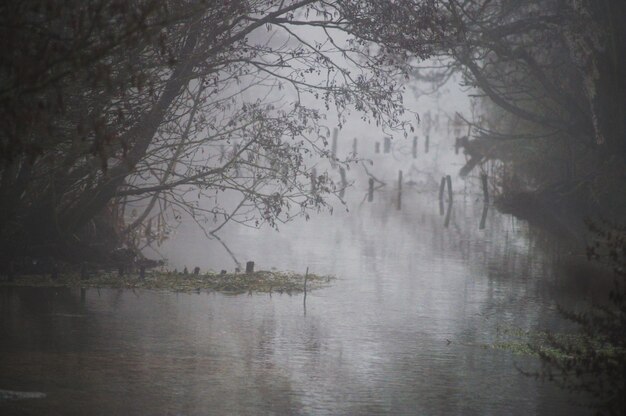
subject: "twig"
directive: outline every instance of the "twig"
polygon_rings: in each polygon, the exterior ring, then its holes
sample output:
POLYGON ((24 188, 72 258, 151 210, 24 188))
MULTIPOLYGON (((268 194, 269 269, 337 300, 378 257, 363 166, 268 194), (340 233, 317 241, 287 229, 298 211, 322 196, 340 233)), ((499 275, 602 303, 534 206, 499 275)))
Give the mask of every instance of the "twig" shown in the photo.
POLYGON ((367 175, 383 186, 387 185, 386 184, 385 182, 377 178, 371 173, 370 173, 365 164, 365 163, 362 162, 361 164, 363 167, 367 175))
POLYGON ((237 259, 234 254, 229 248, 221 239, 217 234, 212 233, 211 235, 222 245, 229 254, 236 265, 240 270, 241 268, 241 264, 237 259))

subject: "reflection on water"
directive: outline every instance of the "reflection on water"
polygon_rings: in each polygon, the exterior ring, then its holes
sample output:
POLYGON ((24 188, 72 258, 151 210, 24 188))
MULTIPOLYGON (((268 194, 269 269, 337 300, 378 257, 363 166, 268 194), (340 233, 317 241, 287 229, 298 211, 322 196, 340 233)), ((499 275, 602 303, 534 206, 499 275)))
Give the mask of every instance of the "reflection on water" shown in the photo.
MULTIPOLYGON (((373 203, 353 206, 351 214, 341 213, 285 227, 280 233, 232 228, 227 243, 246 260, 254 260, 260 269, 276 268, 334 274, 339 278, 332 287, 308 294, 305 316, 302 296, 268 295, 175 294, 152 291, 45 289, 1 289, 0 294, 0 389, 46 392, 45 399, 0 402, 1 414, 279 414, 420 414, 500 415, 505 414, 585 414, 571 399, 552 386, 521 376, 514 365, 533 369, 537 363, 531 358, 482 347, 497 340, 497 326, 508 325, 524 329, 559 328, 555 305, 586 297, 587 287, 558 273, 560 263, 522 224, 489 209, 484 229, 479 230, 484 208, 456 201, 446 219, 439 215, 438 203, 405 195, 402 211, 396 211, 392 195, 373 203)), ((218 247, 201 240, 188 240, 186 247, 189 264, 218 269, 228 266, 229 257, 218 247)))

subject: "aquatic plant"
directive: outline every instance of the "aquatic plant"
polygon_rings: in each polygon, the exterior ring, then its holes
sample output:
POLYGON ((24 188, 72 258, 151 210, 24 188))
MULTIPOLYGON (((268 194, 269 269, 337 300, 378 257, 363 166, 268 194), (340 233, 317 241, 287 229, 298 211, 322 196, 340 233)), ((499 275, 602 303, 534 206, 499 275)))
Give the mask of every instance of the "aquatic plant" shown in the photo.
MULTIPOLYGON (((293 294, 303 292, 305 287, 305 276, 294 272, 262 271, 251 273, 225 273, 187 274, 172 272, 155 272, 146 272, 145 279, 136 274, 131 274, 120 276, 116 273, 100 272, 86 279, 75 273, 62 274, 56 279, 42 275, 21 276, 13 280, 0 281, 0 286, 17 286, 103 288, 149 289, 183 292, 217 291, 230 294, 247 293, 280 293, 293 294)), ((306 277, 306 290, 314 290, 325 286, 331 282, 333 276, 324 276, 308 273, 306 277)))
POLYGON ((548 333, 546 339, 547 343, 529 343, 530 350, 539 355, 542 365, 541 370, 535 373, 526 373, 541 379, 552 381, 561 387, 573 392, 589 394, 592 399, 592 406, 600 415, 619 415, 626 414, 626 227, 607 223, 597 224, 587 220, 588 227, 594 236, 594 241, 587 249, 588 258, 611 268, 614 276, 613 285, 606 303, 594 305, 584 312, 575 312, 562 308, 558 309, 566 319, 576 324, 580 330, 580 336, 570 339, 564 338, 548 333))

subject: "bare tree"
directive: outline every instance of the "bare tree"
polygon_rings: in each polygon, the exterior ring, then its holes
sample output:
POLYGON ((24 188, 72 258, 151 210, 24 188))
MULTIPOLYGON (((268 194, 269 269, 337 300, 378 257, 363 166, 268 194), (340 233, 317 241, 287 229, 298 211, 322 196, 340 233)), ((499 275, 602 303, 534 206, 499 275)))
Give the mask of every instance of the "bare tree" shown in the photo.
POLYGON ((371 40, 358 38, 345 9, 356 5, 342 2, 256 0, 219 3, 199 1, 73 2, 50 2, 50 9, 36 1, 2 7, 6 61, 2 77, 2 146, 0 234, 5 258, 21 254, 70 256, 78 250, 98 251, 95 242, 105 251, 122 243, 144 238, 144 243, 166 235, 165 223, 185 212, 200 223, 217 221, 205 231, 214 233, 225 220, 256 226, 264 222, 274 226, 296 215, 324 207, 326 197, 336 191, 327 174, 320 170, 315 190, 307 184, 311 165, 327 156, 328 114, 333 114, 340 126, 351 108, 361 111, 372 122, 391 129, 406 129, 401 98, 401 67, 383 62, 381 49, 370 48, 371 40))

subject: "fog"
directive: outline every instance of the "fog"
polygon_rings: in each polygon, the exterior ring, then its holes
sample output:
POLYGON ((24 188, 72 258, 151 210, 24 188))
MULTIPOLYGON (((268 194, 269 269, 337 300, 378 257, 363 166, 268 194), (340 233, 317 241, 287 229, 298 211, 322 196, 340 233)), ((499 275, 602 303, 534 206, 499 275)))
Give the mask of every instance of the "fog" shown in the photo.
POLYGON ((0 365, 0 414, 361 415, 556 415, 621 414, 625 413, 626 191, 624 32, 625 7, 622 2, 558 1, 279 1, 197 2, 31 1, 0 7, 0 365))
MULTIPOLYGON (((358 206, 362 206, 368 187, 369 172, 385 183, 384 191, 396 190, 398 170, 402 170, 405 182, 415 185, 415 189, 407 188, 406 193, 425 194, 424 199, 436 200, 439 181, 442 176, 449 175, 453 177, 453 189, 462 191, 464 200, 471 200, 482 195, 479 182, 474 178, 460 179, 458 172, 465 162, 465 155, 454 153, 455 133, 459 134, 460 127, 454 125, 456 113, 469 117, 471 111, 469 91, 459 85, 459 79, 454 77, 432 95, 419 95, 413 92, 412 87, 420 87, 418 82, 406 82, 404 101, 408 113, 414 113, 416 130, 414 135, 405 138, 402 134, 389 135, 380 127, 363 120, 361 114, 354 109, 350 109, 343 126, 338 132, 337 158, 356 159, 358 163, 349 164, 346 175, 349 185, 345 202, 335 197, 330 199, 332 211, 326 210, 313 214, 310 220, 313 228, 321 219, 317 218, 343 211, 351 212, 349 216, 359 216, 358 206), (384 137, 391 137, 391 147, 389 153, 384 153, 384 137), (417 158, 412 157, 413 136, 418 138, 417 158), (352 155, 355 138, 357 145, 356 158, 352 155), (380 153, 375 153, 376 141, 380 147, 380 153), (427 153, 425 147, 426 135, 429 141, 427 153)), ((235 269, 236 265, 220 242, 208 237, 189 216, 185 216, 170 238, 154 253, 147 249, 147 254, 161 256, 167 259, 167 268, 181 270, 185 267, 199 266, 204 270, 235 269)), ((288 237, 284 233, 290 229, 300 230, 305 220, 301 218, 292 223, 280 224, 277 230, 273 230, 267 225, 247 229, 237 224, 229 224, 219 232, 219 238, 226 243, 239 261, 255 260, 251 254, 238 244, 227 243, 246 236, 257 244, 264 245, 267 238, 273 241, 279 240, 287 246, 296 247, 307 244, 303 235, 288 237), (273 236, 274 232, 281 232, 284 236, 273 236)), ((318 158, 310 163, 320 171, 330 170, 330 177, 339 184, 341 179, 338 169, 333 169, 327 160, 318 158)), ((291 106, 295 97, 287 91, 271 91, 275 105, 291 106)), ((236 195, 227 191, 220 196, 222 203, 228 202, 233 207, 238 201, 236 195)), ((262 268, 275 268, 284 269, 287 265, 256 260, 262 268)), ((337 128, 332 112, 327 115, 328 133, 337 128)), ((253 101, 258 98, 253 89, 246 89, 244 98, 253 101)), ((209 210, 213 201, 200 201, 209 210)), ((392 194, 383 194, 375 198, 389 199, 392 194)), ((214 220, 213 225, 218 226, 221 221, 214 220)), ((431 66, 431 62, 425 62, 423 66, 431 66)), ((263 96, 267 96, 268 91, 262 90, 263 96)))

